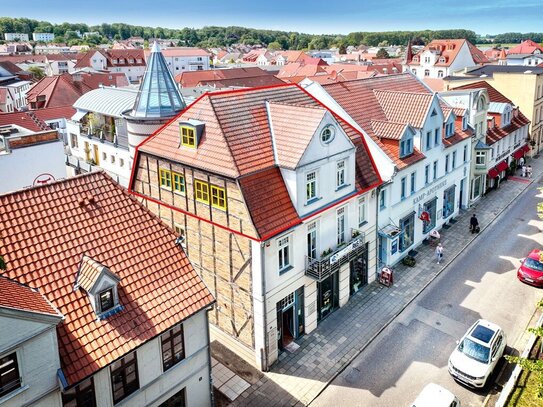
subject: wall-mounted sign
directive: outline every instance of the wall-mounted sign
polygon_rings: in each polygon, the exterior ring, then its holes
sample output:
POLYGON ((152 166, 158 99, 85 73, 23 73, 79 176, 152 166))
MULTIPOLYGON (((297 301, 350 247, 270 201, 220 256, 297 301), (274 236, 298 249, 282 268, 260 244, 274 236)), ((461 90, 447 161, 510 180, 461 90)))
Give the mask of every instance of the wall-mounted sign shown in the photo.
POLYGON ((33 186, 37 186, 44 185, 51 182, 55 181, 55 180, 54 176, 48 173, 44 173, 39 175, 34 179, 33 184, 33 186))

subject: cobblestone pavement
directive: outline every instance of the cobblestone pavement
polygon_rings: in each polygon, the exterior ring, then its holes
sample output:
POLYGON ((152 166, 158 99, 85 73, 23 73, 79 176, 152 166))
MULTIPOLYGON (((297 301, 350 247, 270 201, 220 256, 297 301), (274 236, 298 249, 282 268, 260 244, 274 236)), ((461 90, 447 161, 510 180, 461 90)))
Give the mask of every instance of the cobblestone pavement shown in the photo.
POLYGON ((432 245, 422 245, 417 248, 416 263, 415 267, 411 268, 399 264, 394 267, 394 284, 388 288, 374 282, 365 287, 353 296, 346 305, 320 324, 315 331, 302 337, 295 342, 301 347, 294 353, 282 353, 279 359, 261 379, 244 392, 234 401, 233 406, 294 406, 307 405, 319 395, 325 388, 369 343, 377 335, 442 271, 446 269, 448 264, 475 239, 479 238, 484 231, 515 198, 540 177, 543 171, 543 158, 527 160, 533 168, 533 178, 511 177, 500 185, 499 189, 491 192, 481 199, 469 210, 461 212, 454 223, 440 231, 442 243, 444 247, 444 257, 441 265, 437 265, 432 245), (469 231, 469 218, 476 212, 482 232, 473 236, 469 231))

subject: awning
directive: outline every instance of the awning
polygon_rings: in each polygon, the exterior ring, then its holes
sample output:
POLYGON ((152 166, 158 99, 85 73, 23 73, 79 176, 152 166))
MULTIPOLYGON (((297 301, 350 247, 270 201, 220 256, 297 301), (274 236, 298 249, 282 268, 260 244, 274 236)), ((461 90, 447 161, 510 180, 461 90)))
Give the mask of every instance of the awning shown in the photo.
POLYGON ((530 151, 531 148, 530 147, 528 144, 525 144, 523 147, 523 151, 526 152, 530 151))
POLYGON ((86 111, 78 110, 71 118, 71 120, 79 122, 88 112, 86 111))
POLYGON ((390 224, 379 230, 379 234, 386 237, 390 239, 395 238, 401 231, 397 226, 390 224))
POLYGON ((495 168, 493 168, 488 171, 488 176, 491 178, 496 178, 499 174, 498 170, 495 168))
POLYGON ((513 152, 512 156, 517 160, 519 160, 522 156, 523 158, 524 152, 523 147, 522 147, 514 152, 513 152))
POLYGON ((498 171, 499 172, 505 171, 509 166, 507 162, 505 160, 501 162, 495 167, 498 171))

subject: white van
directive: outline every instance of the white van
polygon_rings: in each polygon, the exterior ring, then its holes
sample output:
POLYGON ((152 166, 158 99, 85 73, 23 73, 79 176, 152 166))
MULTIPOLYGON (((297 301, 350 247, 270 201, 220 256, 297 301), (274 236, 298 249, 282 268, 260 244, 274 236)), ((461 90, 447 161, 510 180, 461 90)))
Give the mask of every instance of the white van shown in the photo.
POLYGON ((460 400, 452 393, 446 389, 434 383, 428 383, 416 399, 411 405, 411 407, 461 407, 460 400))

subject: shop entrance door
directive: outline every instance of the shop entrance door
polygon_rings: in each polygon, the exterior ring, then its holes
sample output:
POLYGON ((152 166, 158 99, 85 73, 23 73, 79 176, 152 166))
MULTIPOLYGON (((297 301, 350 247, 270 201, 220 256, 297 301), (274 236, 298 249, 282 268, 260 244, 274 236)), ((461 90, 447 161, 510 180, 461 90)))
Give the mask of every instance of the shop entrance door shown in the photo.
POLYGON ((294 306, 292 306, 287 309, 282 311, 282 347, 284 348, 294 340, 294 306))
POLYGON ((339 301, 338 272, 334 273, 317 284, 318 286, 318 321, 319 321, 325 318, 335 310, 339 306, 339 301))
POLYGON ((350 296, 356 292, 361 288, 367 284, 368 280, 367 254, 367 253, 367 249, 357 257, 350 261, 350 296))

